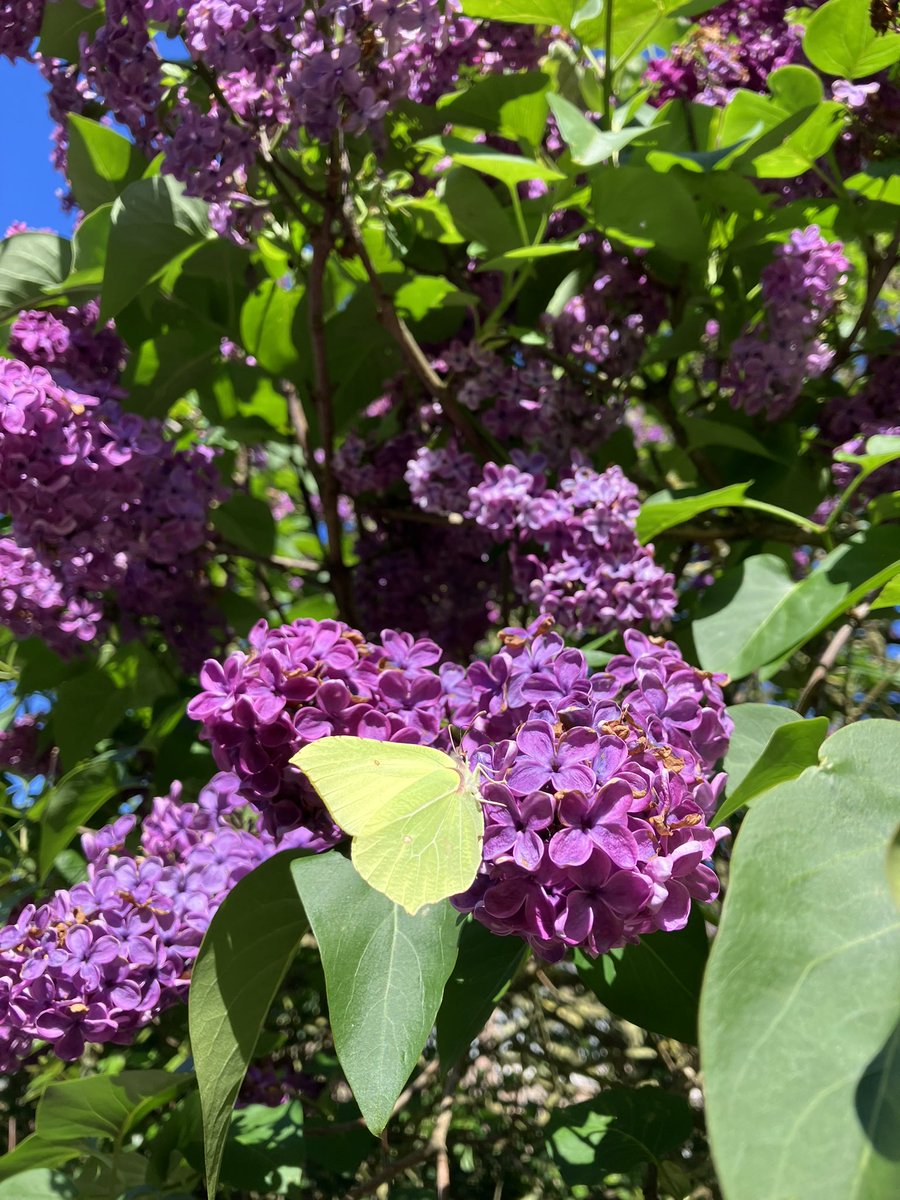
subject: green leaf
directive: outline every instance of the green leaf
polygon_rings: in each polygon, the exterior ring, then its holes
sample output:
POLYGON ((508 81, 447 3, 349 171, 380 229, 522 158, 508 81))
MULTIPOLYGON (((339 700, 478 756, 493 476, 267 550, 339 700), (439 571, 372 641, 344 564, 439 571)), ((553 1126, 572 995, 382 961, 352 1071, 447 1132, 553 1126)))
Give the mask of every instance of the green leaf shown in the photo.
POLYGON ((79 0, 53 0, 45 6, 38 47, 39 52, 47 58, 57 58, 72 63, 79 63, 79 40, 82 34, 87 34, 89 41, 104 22, 104 7, 101 2, 88 8, 79 0))
POLYGON ((159 175, 128 184, 114 202, 111 215, 111 227, 101 301, 101 321, 115 316, 150 283, 154 281, 173 261, 201 244, 209 235, 206 203, 184 194, 183 187, 170 176, 159 175))
POLYGON ((733 679, 742 677, 793 652, 872 591, 878 589, 900 572, 900 545, 895 527, 883 525, 865 530, 826 556, 800 583, 791 584, 787 568, 781 560, 771 555, 754 556, 723 576, 705 595, 703 608, 709 615, 699 615, 692 626, 700 664, 706 669, 727 672, 733 679))
POLYGON ((675 1150, 691 1135, 693 1124, 690 1108, 683 1097, 669 1094, 652 1085, 638 1088, 609 1088, 589 1101, 554 1110, 546 1127, 550 1152, 565 1182, 570 1186, 583 1185, 593 1189, 608 1174, 628 1171, 645 1162, 659 1164, 662 1156, 675 1150))
POLYGON ((781 783, 795 778, 808 768, 816 766, 819 758, 819 749, 828 734, 828 720, 824 717, 785 723, 774 729, 760 756, 736 787, 729 787, 728 795, 711 822, 712 827, 718 826, 740 808, 749 804, 762 794, 781 783))
POLYGON ((900 456, 900 437, 896 436, 879 435, 871 437, 867 440, 864 454, 856 454, 844 452, 836 452, 833 457, 837 461, 853 464, 860 468, 860 482, 881 467, 897 460, 900 456))
POLYGON ((723 1192, 731 1200, 790 1200, 807 1196, 822 1200, 892 1200, 900 1191, 900 1158, 896 1116, 890 1112, 897 1086, 889 1068, 900 1008, 900 923, 884 872, 885 855, 897 823, 896 781, 900 775, 900 729, 892 722, 871 720, 841 729, 823 744, 821 766, 761 797, 746 817, 733 852, 729 886, 705 981, 701 1011, 701 1048, 711 1146, 723 1192))
POLYGON ((870 6, 867 0, 831 0, 813 13, 806 24, 803 46, 804 53, 812 64, 827 74, 853 80, 870 75, 889 67, 900 58, 900 34, 891 30, 880 35, 873 29, 869 14, 870 6))
POLYGON ((471 168, 511 186, 524 182, 539 180, 550 182, 565 179, 565 175, 554 167, 543 162, 495 150, 489 146, 465 141, 454 137, 434 137, 419 142, 417 147, 441 157, 448 156, 458 165, 471 168))
POLYGON ((458 124, 497 132, 501 136, 517 142, 522 137, 530 146, 539 146, 545 130, 548 110, 547 92, 550 82, 549 76, 540 71, 512 74, 491 74, 484 78, 468 81, 464 90, 438 99, 436 109, 448 120, 458 124))
POLYGON ((233 1114, 222 1162, 222 1181, 226 1186, 243 1192, 284 1194, 288 1187, 300 1185, 306 1153, 303 1131, 303 1109, 298 1100, 274 1107, 259 1104, 246 1106, 233 1114))
POLYGON ((528 952, 527 946, 515 937, 499 937, 478 921, 470 920, 461 928, 457 960, 446 986, 436 1021, 438 1051, 444 1073, 459 1061, 477 1037, 526 959, 528 952))
POLYGON ((240 321, 241 340, 247 353, 255 357, 264 370, 276 375, 285 373, 299 362, 294 325, 303 292, 296 288, 286 289, 273 279, 266 279, 248 297, 241 308, 240 321))
POLYGON ((155 1109, 169 1102, 194 1083, 191 1073, 177 1074, 160 1070, 131 1070, 115 1075, 97 1075, 49 1085, 41 1096, 35 1118, 36 1137, 52 1143, 78 1141, 85 1138, 122 1139, 155 1109))
POLYGON ((212 524, 229 544, 240 549, 244 549, 268 558, 274 551, 276 534, 274 518, 268 505, 262 500, 242 492, 236 492, 212 512, 212 524))
POLYGON ((74 1200, 78 1193, 73 1182, 61 1172, 49 1169, 34 1169, 21 1174, 17 1174, 14 1179, 0 1183, 0 1200, 74 1200))
POLYGON ((673 932, 658 932, 643 936, 638 944, 616 949, 594 961, 576 952, 576 965, 582 981, 614 1015, 650 1031, 689 1044, 697 1043, 697 1015, 703 976, 708 954, 708 940, 702 915, 694 908, 685 929, 673 932))
POLYGON ((14 235, 0 242, 0 321, 44 299, 44 292, 58 286, 69 274, 72 258, 71 245, 67 240, 51 234, 25 232, 14 235))
POLYGON ((844 180, 844 186, 850 191, 859 193, 871 201, 900 205, 900 174, 896 160, 869 164, 869 172, 862 172, 855 174, 844 180))
POLYGON ((449 171, 444 180, 444 200, 455 225, 464 238, 482 244, 491 255, 501 254, 519 246, 521 240, 510 213, 499 202, 494 192, 475 172, 457 166, 449 171))
POLYGON ((99 287, 102 281, 111 227, 112 204, 105 204, 86 215, 73 234, 72 247, 72 272, 61 285, 63 291, 82 286, 99 287))
POLYGON ((302 852, 288 851, 276 854, 238 882, 216 912, 204 938, 193 968, 189 998, 190 1042, 202 1106, 207 1188, 211 1200, 215 1194, 233 1107, 266 1016, 308 925, 292 879, 291 865, 302 852))
POLYGON ((596 165, 607 160, 637 138, 647 134, 646 128, 641 126, 610 132, 602 130, 589 120, 581 110, 562 96, 550 95, 548 100, 558 125, 561 136, 568 146, 573 163, 583 167, 596 165))
POLYGON ((217 343, 213 344, 195 328, 171 330, 140 344, 132 355, 127 366, 125 380, 129 394, 129 408, 149 417, 164 417, 172 405, 193 389, 201 390, 209 386, 219 348, 217 343))
POLYGON ((453 968, 457 951, 457 914, 447 902, 427 906, 412 917, 362 880, 349 860, 334 851, 295 863, 292 874, 318 944, 325 974, 330 1023, 337 1055, 369 1130, 377 1134, 387 1125, 395 1102, 415 1066, 433 1026, 447 979, 453 968))
POLYGON ((843 108, 839 103, 823 100, 821 79, 812 71, 796 64, 773 70, 767 81, 769 96, 738 89, 724 111, 719 137, 724 144, 732 144, 747 136, 753 137, 750 144, 733 164, 761 178, 780 178, 805 171, 831 147, 842 127, 843 108))
POLYGON ((695 203, 684 184, 674 171, 670 171, 663 183, 655 172, 646 167, 599 167, 592 172, 593 210, 597 226, 608 234, 634 246, 657 247, 679 261, 689 262, 706 256, 707 238, 695 203))
POLYGON ((723 770, 727 773, 729 791, 736 790, 759 758, 775 730, 784 725, 802 720, 801 715, 791 709, 778 704, 745 703, 729 706, 725 711, 735 725, 723 764, 723 770))
POLYGON ((112 129, 76 114, 70 114, 67 119, 69 141, 67 174, 78 204, 88 213, 104 204, 113 202, 129 183, 140 179, 147 165, 147 160, 134 143, 112 129))
POLYGON ((39 874, 43 880, 49 873, 58 854, 69 845, 80 827, 87 825, 96 812, 120 790, 120 784, 112 756, 106 755, 77 766, 67 774, 48 792, 40 823, 39 874))
POLYGON ((651 499, 642 506, 636 522, 636 532, 639 540, 645 544, 666 530, 690 520, 695 516, 714 509, 732 506, 740 506, 752 482, 740 484, 734 484, 707 493, 681 498, 656 500, 651 499))
POLYGON ((888 850, 887 870, 889 886, 896 903, 900 908, 900 826, 895 833, 888 850))
POLYGON ((887 583, 873 603, 873 608, 879 609, 900 607, 900 574, 887 583))
POLYGON ((395 306, 402 316, 413 321, 420 321, 430 312, 441 308, 456 305, 476 304, 475 298, 470 294, 462 291, 444 277, 421 274, 401 286, 394 294, 395 306))
POLYGON ((467 16, 503 21, 509 23, 550 26, 558 25, 569 26, 574 12, 581 7, 581 0, 463 0, 462 11, 467 16))
POLYGON ((91 753, 97 743, 109 736, 132 708, 150 707, 160 696, 171 693, 175 686, 174 682, 151 652, 142 644, 134 642, 121 647, 106 661, 60 683, 57 689, 57 698, 51 713, 52 730, 64 767, 69 768, 91 753))
MULTIPOLYGON (((38 1167, 49 1168, 59 1166, 80 1154, 80 1148, 76 1145, 48 1141, 32 1134, 17 1144, 13 1151, 0 1156, 0 1183, 38 1167)), ((0 1186, 0 1197, 4 1191, 0 1186)))

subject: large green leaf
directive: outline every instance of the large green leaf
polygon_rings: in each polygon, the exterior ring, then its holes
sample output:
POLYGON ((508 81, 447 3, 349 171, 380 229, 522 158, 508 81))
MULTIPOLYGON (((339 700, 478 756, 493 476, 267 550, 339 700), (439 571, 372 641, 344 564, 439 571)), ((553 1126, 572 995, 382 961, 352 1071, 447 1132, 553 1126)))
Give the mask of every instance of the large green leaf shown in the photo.
POLYGON ((69 274, 72 256, 71 245, 67 240, 52 234, 26 232, 13 235, 0 242, 0 321, 22 309, 42 301, 45 291, 58 286, 69 274))
POLYGON ((40 1140, 55 1143, 92 1138, 122 1139, 155 1109, 173 1099, 193 1084, 193 1075, 177 1074, 160 1070, 131 1070, 115 1075, 98 1075, 51 1084, 41 1096, 35 1119, 35 1134, 40 1140))
POLYGON ((566 1183, 597 1188, 605 1175, 627 1171, 643 1163, 659 1164, 662 1156, 675 1150, 691 1135, 693 1120, 687 1101, 682 1096, 672 1095, 652 1086, 639 1088, 608 1088, 592 1100, 554 1110, 547 1127, 550 1151, 566 1183))
POLYGON ((155 656, 141 643, 133 642, 119 648, 110 658, 59 684, 55 703, 51 712, 52 731, 64 768, 69 769, 93 752, 96 745, 111 734, 131 709, 149 707, 159 698, 174 691, 175 683, 155 656))
POLYGON ((752 139, 735 163, 758 177, 779 178, 805 171, 830 148, 842 129, 843 107, 834 101, 824 101, 821 78, 806 67, 791 65, 774 70, 767 79, 768 96, 742 89, 736 91, 724 112, 719 135, 722 144, 731 145, 746 137, 752 139))
POLYGON ((645 1029, 693 1045, 697 1040, 697 1015, 703 976, 708 954, 708 940, 702 915, 694 908, 685 929, 674 932, 659 932, 643 936, 639 943, 616 949, 594 961, 577 953, 576 962, 581 979, 613 1014, 645 1029))
POLYGON ((276 533, 274 521, 270 507, 262 500, 243 492, 236 492, 213 512, 212 524, 230 545, 267 557, 274 551, 276 533))
POLYGON ((900 33, 889 31, 878 34, 871 24, 869 0, 831 0, 813 13, 807 23, 802 47, 807 58, 824 73, 848 79, 854 79, 870 75, 882 70, 900 59, 900 33))
POLYGON ((900 1011, 900 919, 890 893, 883 864, 897 823, 900 729, 892 722, 873 720, 841 729, 823 744, 820 767, 768 792, 750 809, 734 848, 729 887, 704 986, 701 1010, 701 1056, 706 1084, 707 1117, 714 1159, 726 1200, 791 1200, 812 1195, 818 1200, 893 1200, 900 1192, 900 1123, 893 1105, 896 1094, 897 1028, 900 1011))
POLYGON ((33 1134, 20 1141, 12 1151, 0 1156, 0 1183, 39 1167, 48 1168, 62 1165, 80 1154, 80 1146, 64 1142, 52 1142, 33 1134))
POLYGON ((900 571, 900 542, 894 525, 871 527, 825 557, 804 580, 792 585, 784 562, 772 555, 754 556, 726 575, 706 593, 702 614, 694 621, 693 632, 700 663, 706 669, 726 672, 733 678, 740 678, 793 652, 871 592, 879 588, 900 571))
POLYGON ((22 1174, 17 1174, 13 1179, 0 1182, 0 1200, 73 1200, 78 1194, 75 1185, 67 1175, 60 1171, 47 1168, 34 1168, 22 1174))
POLYGON ((463 91, 438 99, 437 111, 448 120, 457 124, 493 131, 514 141, 523 138, 529 145, 537 147, 540 143, 546 126, 548 108, 547 91, 550 81, 549 76, 541 72, 528 72, 508 75, 494 73, 467 83, 463 91))
POLYGON ((580 0, 463 0, 462 9, 465 15, 519 24, 555 26, 559 25, 568 26, 571 22, 574 12, 580 7, 580 0))
POLYGON ((695 516, 714 509, 740 505, 745 498, 750 483, 734 484, 703 494, 671 499, 651 499, 641 507, 636 524, 636 532, 640 541, 646 544, 662 532, 690 520, 695 516))
POLYGON ((284 851, 272 857, 242 879, 226 897, 209 926, 193 969, 189 1000, 189 1023, 191 1046, 201 1100, 208 1195, 215 1197, 222 1157, 229 1129, 232 1109, 268 1011, 308 925, 291 876, 291 866, 302 851, 284 851))
POLYGON ((606 161, 631 142, 646 134, 647 130, 642 126, 613 131, 604 131, 586 116, 583 111, 562 96, 549 95, 549 103, 562 137, 568 146, 573 163, 580 167, 593 166, 606 161))
POLYGON ((456 227, 465 239, 482 244, 490 254, 497 255, 519 246, 521 239, 515 227, 511 213, 502 206, 493 191, 475 172, 463 167, 455 167, 450 170, 444 180, 444 199, 456 227))
POLYGON ((459 950, 455 965, 446 986, 436 1021, 438 1051, 443 1072, 455 1065, 478 1035, 527 957, 528 948, 518 937, 499 937, 478 921, 470 920, 461 928, 459 950))
POLYGON ((111 212, 111 226, 101 303, 101 320, 115 316, 151 282, 157 278, 173 261, 203 242, 209 235, 206 203, 185 194, 182 185, 166 174, 131 182, 116 199, 111 212))
POLYGON ((120 790, 119 776, 112 756, 107 754, 74 767, 47 794, 40 821, 39 872, 43 879, 49 873, 58 854, 69 845, 80 827, 87 825, 96 812, 120 790))
POLYGON ((801 715, 791 709, 778 704, 745 703, 729 706, 726 711, 735 725, 722 766, 728 777, 728 787, 730 791, 736 790, 759 758, 775 730, 783 725, 802 720, 801 715))
POLYGON ((646 247, 656 246, 679 261, 693 261, 706 255, 707 238, 695 202, 675 170, 668 172, 664 182, 652 169, 641 167, 606 167, 596 168, 592 173, 594 217, 599 228, 633 246, 646 247))
POLYGON ((303 1134, 303 1109, 298 1100, 277 1106, 249 1105, 234 1112, 222 1162, 222 1181, 226 1186, 243 1192, 284 1194, 290 1186, 296 1187, 301 1181, 306 1152, 303 1134))
POLYGON ((113 202, 128 184, 141 178, 148 162, 133 143, 113 129, 72 113, 67 120, 69 142, 67 174, 76 199, 85 212, 90 212, 101 205, 113 202))
POLYGON ((562 172, 542 161, 496 150, 487 145, 467 141, 454 137, 433 137, 419 143, 420 148, 443 157, 447 155, 458 165, 471 168, 510 186, 534 180, 553 181, 565 179, 562 172))
POLYGON ((264 369, 275 374, 283 373, 295 365, 299 358, 294 324, 302 293, 298 288, 286 289, 274 280, 269 279, 262 282, 247 298, 242 307, 240 317, 241 335, 244 347, 249 354, 253 355, 264 369))
POLYGON ((335 1050, 368 1127, 379 1134, 389 1120, 395 1102, 415 1066, 433 1026, 457 953, 458 915, 447 902, 426 906, 413 917, 370 887, 358 874, 350 861, 335 851, 296 862, 292 867, 295 883, 317 940, 325 974, 329 1014, 335 1050))
POLYGON ((795 778, 808 768, 817 765, 819 750, 828 733, 828 720, 824 716, 808 720, 784 723, 775 728, 761 754, 737 787, 729 789, 728 796, 716 813, 712 825, 719 825, 735 812, 778 784, 795 778))

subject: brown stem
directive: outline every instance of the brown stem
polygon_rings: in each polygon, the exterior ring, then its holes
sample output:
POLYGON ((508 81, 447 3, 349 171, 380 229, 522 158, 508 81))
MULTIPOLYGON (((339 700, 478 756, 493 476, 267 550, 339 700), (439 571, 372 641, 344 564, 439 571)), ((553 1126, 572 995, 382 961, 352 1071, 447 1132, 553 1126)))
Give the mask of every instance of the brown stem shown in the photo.
POLYGON ((439 402, 443 410, 464 441, 481 457, 494 455, 495 447, 489 445, 460 408, 447 385, 436 372, 404 320, 398 312, 391 296, 385 291, 364 242, 349 200, 345 200, 339 216, 347 243, 360 260, 372 290, 378 321, 398 345, 409 368, 431 397, 439 402))
POLYGON ((346 1193, 345 1200, 359 1200, 378 1191, 384 1183, 388 1183, 407 1170, 424 1162, 431 1156, 431 1150, 426 1146, 403 1157, 388 1165, 369 1179, 346 1193))
MULTIPOLYGON (((342 544, 343 530, 338 508, 339 494, 334 469, 334 420, 331 385, 327 357, 324 299, 325 276, 329 255, 333 246, 331 222, 341 183, 333 168, 334 155, 329 177, 329 197, 326 201, 323 224, 312 235, 312 258, 308 279, 308 321, 313 367, 313 401, 318 422, 323 458, 317 479, 327 534, 326 559, 339 615, 350 624, 355 624, 355 607, 350 573, 343 559, 342 544)), ((315 458, 308 456, 307 461, 312 466, 315 458)), ((299 437, 300 431, 295 422, 295 431, 299 437)))
POLYGON ((864 619, 870 608, 870 603, 863 603, 851 611, 850 618, 834 634, 819 657, 815 667, 802 691, 795 707, 802 714, 808 708, 813 698, 835 664, 837 659, 852 636, 859 623, 864 619))

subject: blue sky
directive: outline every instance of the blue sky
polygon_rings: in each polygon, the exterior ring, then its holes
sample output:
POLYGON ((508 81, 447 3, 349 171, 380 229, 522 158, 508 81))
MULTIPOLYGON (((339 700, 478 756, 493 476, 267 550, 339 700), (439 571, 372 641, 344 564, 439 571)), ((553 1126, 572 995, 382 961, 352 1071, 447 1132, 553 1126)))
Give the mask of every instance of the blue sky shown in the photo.
POLYGON ((35 66, 26 62, 11 63, 0 58, 0 110, 4 115, 0 128, 0 160, 4 165, 0 175, 0 237, 13 220, 23 220, 35 227, 48 227, 67 234, 73 225, 71 215, 63 213, 55 194, 62 181, 49 162, 51 123, 47 112, 46 85, 35 66))

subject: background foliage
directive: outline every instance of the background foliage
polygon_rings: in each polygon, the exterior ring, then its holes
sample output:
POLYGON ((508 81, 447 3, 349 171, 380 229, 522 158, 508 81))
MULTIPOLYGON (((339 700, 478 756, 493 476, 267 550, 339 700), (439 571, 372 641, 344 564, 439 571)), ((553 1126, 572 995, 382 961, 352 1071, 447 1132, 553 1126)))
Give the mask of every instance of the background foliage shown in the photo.
POLYGON ((900 423, 897 413, 897 13, 892 3, 644 0, 185 4, 163 0, 0 0, 0 55, 30 59, 46 79, 65 205, 79 213, 73 238, 14 226, 0 244, 0 843, 0 1053, 9 1148, 0 1159, 0 1199, 151 1200, 203 1196, 562 1197, 889 1200, 900 1188, 897 1094, 898 678, 900 423), (336 731, 461 747, 498 791, 474 890, 409 916, 356 875, 341 834, 288 759, 300 745, 336 731), (582 738, 594 757, 577 821, 556 758, 528 802, 507 787, 532 753, 522 727, 551 720, 556 756, 582 738))

